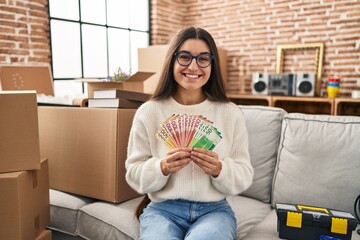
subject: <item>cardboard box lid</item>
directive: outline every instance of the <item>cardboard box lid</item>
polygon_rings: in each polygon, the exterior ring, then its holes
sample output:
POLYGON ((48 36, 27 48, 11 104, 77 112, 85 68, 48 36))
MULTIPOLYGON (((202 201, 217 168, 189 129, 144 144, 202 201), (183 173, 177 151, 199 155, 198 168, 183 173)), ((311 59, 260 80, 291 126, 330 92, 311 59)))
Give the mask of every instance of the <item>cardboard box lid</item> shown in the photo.
POLYGON ((92 79, 88 80, 86 79, 80 80, 83 82, 88 84, 89 85, 99 85, 108 83, 115 84, 122 84, 132 82, 144 82, 150 77, 156 73, 152 72, 147 72, 139 71, 129 77, 127 80, 123 81, 112 81, 96 80, 92 79))
POLYGON ((48 66, 22 66, 11 65, 7 66, 0 66, 0 90, 35 90, 38 94, 40 93, 51 96, 54 96, 53 82, 50 67, 48 66))
POLYGON ((138 72, 136 73, 129 78, 130 79, 125 80, 125 82, 143 82, 145 81, 150 77, 156 73, 154 72, 138 72))
POLYGON ((93 90, 96 89, 108 89, 110 88, 121 89, 138 92, 144 92, 146 83, 148 82, 147 80, 151 78, 154 74, 153 72, 137 72, 128 79, 122 82, 99 81, 89 81, 87 82, 88 92, 88 97, 91 98, 93 97, 93 90))

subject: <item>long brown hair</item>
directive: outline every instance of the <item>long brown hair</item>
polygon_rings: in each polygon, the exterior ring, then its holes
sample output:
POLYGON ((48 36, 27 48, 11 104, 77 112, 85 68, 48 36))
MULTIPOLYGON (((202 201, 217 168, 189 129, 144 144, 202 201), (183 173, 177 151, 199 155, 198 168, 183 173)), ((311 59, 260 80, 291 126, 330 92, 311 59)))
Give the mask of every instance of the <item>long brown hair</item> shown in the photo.
POLYGON ((177 83, 174 79, 173 67, 175 60, 175 54, 179 49, 184 42, 189 39, 198 39, 202 40, 207 43, 210 49, 210 53, 214 58, 212 65, 210 77, 208 82, 203 86, 203 90, 207 96, 210 101, 230 102, 226 95, 224 83, 221 73, 220 66, 220 60, 216 44, 212 36, 205 30, 201 28, 192 27, 188 27, 181 30, 175 35, 170 44, 165 59, 163 67, 162 72, 159 78, 159 82, 156 89, 153 94, 152 99, 158 100, 170 98, 177 89, 177 83))
POLYGON ((147 194, 145 195, 144 196, 142 200, 138 205, 136 210, 135 213, 136 218, 139 219, 141 214, 143 213, 143 211, 151 201, 148 196, 147 194))

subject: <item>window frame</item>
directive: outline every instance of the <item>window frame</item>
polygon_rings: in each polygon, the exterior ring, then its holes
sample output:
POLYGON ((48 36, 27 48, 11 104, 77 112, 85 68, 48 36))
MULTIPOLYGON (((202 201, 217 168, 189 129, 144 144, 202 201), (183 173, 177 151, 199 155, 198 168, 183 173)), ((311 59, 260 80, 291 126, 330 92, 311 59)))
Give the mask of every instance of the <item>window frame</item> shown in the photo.
MULTIPOLYGON (((109 28, 128 31, 129 41, 129 66, 132 67, 131 54, 131 31, 145 33, 149 34, 148 35, 148 39, 149 47, 152 43, 151 42, 151 0, 148 0, 148 31, 142 30, 134 29, 129 26, 128 28, 109 25, 107 18, 105 24, 99 24, 87 22, 81 20, 81 0, 78 0, 79 12, 79 20, 74 20, 57 17, 52 17, 50 14, 50 1, 48 1, 48 20, 50 44, 50 49, 51 53, 53 48, 52 43, 53 42, 51 32, 52 31, 51 26, 51 20, 55 20, 67 22, 75 23, 79 24, 80 30, 80 34, 79 38, 80 44, 80 55, 81 79, 94 79, 94 77, 89 77, 84 77, 84 61, 83 56, 84 52, 83 47, 83 40, 82 25, 84 24, 92 26, 105 27, 106 31, 106 42, 107 72, 107 76, 101 77, 95 77, 96 78, 101 79, 106 78, 110 76, 111 72, 109 72, 109 47, 108 30, 109 28)), ((72 80, 79 79, 74 77, 66 78, 54 78, 54 67, 53 54, 51 54, 51 70, 52 76, 53 81, 60 80, 72 80)), ((103 0, 105 1, 105 11, 107 11, 107 4, 107 0, 103 0)), ((84 93, 84 84, 82 84, 82 90, 84 93)), ((105 13, 107 17, 107 12, 105 13)))

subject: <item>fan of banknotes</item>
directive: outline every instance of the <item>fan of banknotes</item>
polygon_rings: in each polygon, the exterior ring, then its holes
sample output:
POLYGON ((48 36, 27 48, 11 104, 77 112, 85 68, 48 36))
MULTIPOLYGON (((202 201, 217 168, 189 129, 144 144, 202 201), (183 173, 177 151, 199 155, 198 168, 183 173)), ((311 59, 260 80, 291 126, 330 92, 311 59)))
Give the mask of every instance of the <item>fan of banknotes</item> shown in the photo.
POLYGON ((171 116, 162 123, 160 128, 156 134, 156 137, 164 142, 169 149, 180 147, 201 148, 213 150, 218 142, 222 139, 221 133, 213 126, 213 122, 201 115, 178 114, 174 114, 171 116))

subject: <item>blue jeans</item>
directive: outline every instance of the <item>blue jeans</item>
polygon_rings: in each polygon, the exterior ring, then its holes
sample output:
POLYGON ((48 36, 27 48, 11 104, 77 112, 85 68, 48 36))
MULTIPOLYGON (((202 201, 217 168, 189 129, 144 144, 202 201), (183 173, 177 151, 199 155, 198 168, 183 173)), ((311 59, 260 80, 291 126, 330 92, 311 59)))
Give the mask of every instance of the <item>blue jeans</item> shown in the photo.
POLYGON ((236 219, 233 211, 226 200, 222 200, 217 202, 195 202, 184 200, 170 200, 158 203, 151 202, 144 210, 140 217, 140 240, 226 240, 234 240, 236 236, 236 219))

